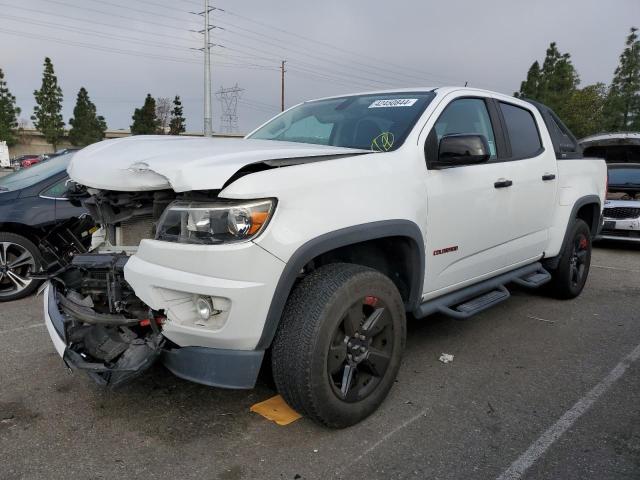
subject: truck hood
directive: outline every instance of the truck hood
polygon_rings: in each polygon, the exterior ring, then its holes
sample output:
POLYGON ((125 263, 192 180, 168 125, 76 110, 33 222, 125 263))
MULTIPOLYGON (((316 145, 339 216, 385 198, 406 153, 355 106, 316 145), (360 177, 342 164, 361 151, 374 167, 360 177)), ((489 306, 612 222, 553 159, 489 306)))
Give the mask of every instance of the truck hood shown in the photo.
POLYGON ((138 191, 172 189, 177 192, 196 190, 220 190, 230 178, 244 166, 256 163, 283 160, 291 160, 275 166, 279 166, 355 154, 371 153, 366 150, 288 142, 235 138, 212 138, 169 136, 135 136, 99 142, 83 149, 74 156, 67 170, 72 180, 82 185, 97 189, 123 191, 138 191))

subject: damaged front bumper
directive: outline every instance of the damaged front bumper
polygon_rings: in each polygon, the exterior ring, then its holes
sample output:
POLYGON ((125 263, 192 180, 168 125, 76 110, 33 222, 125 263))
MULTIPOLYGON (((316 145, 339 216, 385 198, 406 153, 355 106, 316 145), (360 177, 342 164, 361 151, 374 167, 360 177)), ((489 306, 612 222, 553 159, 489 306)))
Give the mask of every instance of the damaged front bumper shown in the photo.
POLYGON ((175 375, 201 384, 229 388, 253 388, 264 356, 264 351, 221 349, 191 346, 181 347, 168 340, 162 333, 163 312, 153 311, 130 296, 129 286, 121 275, 128 258, 123 255, 81 255, 74 259, 67 276, 62 276, 47 284, 44 291, 44 314, 46 326, 57 352, 70 370, 83 370, 99 384, 116 387, 138 376, 159 360, 175 375), (93 291, 96 299, 101 299, 100 290, 101 285, 106 285, 106 294, 102 303, 94 305, 88 292, 93 291))
POLYGON ((89 255, 76 256, 69 267, 45 287, 45 322, 56 349, 68 367, 74 370, 85 370, 98 384, 116 386, 126 382, 148 369, 160 356, 165 340, 160 332, 157 318, 145 319, 138 318, 147 308, 136 299, 132 299, 132 293, 124 282, 122 269, 127 260, 125 255, 89 255), (101 288, 105 290, 105 296, 96 295, 97 306, 93 302, 88 292, 100 292, 101 288))

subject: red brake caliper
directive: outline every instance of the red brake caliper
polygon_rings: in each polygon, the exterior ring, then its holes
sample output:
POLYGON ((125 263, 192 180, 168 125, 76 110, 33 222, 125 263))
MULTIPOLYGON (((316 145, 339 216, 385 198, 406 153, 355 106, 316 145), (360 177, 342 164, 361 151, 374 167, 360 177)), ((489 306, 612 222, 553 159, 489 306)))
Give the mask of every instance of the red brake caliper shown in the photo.
POLYGON ((375 307, 378 302, 378 298, 374 296, 366 296, 364 300, 364 304, 367 305, 374 307, 375 307))

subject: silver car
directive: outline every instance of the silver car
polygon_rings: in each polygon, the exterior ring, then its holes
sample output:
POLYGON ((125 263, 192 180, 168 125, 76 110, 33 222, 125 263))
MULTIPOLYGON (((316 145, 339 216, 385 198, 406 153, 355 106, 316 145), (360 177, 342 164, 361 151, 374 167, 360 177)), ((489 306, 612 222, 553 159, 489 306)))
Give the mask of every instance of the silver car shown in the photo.
POLYGON ((616 163, 608 165, 609 179, 607 200, 604 205, 604 224, 600 238, 604 239, 621 240, 640 242, 640 163, 616 163))

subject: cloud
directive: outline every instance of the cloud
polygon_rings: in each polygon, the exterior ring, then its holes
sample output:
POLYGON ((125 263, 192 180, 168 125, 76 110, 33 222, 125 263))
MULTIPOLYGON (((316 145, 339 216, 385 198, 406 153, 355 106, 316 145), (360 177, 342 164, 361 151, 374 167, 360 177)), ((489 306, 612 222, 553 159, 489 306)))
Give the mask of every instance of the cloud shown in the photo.
MULTIPOLYGON (((237 84, 245 89, 238 110, 241 131, 247 132, 280 110, 280 60, 287 59, 286 100, 287 106, 305 99, 371 89, 468 83, 510 94, 517 89, 532 61, 543 58, 548 43, 556 40, 561 51, 571 53, 583 84, 610 81, 632 19, 640 17, 640 4, 635 0, 621 0, 603 16, 603 2, 582 0, 523 2, 518 0, 423 2, 367 0, 308 2, 288 0, 273 2, 220 0, 214 4, 227 12, 213 11, 211 23, 222 28, 213 30, 214 53, 212 78, 213 90, 237 84)), ((24 1, 0 0, 5 17, 0 28, 0 64, 26 118, 33 109, 33 90, 40 87, 43 57, 51 56, 65 96, 64 117, 68 123, 79 87, 84 86, 112 129, 128 128, 134 108, 141 106, 147 92, 156 97, 182 96, 189 131, 202 130, 202 54, 195 49, 202 45, 202 36, 189 30, 201 29, 201 18, 187 12, 202 9, 198 0, 141 0, 133 3, 122 0, 36 0, 24 1)), ((219 129, 220 103, 214 98, 214 129, 219 129)))

